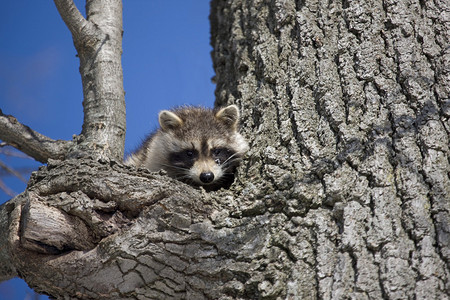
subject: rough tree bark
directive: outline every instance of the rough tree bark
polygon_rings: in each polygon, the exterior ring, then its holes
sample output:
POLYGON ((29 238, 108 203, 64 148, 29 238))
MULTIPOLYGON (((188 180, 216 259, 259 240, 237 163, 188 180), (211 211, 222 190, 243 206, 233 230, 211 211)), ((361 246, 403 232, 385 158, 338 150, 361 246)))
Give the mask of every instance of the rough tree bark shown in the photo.
POLYGON ((123 75, 121 63, 123 26, 122 25, 122 2, 118 0, 86 0, 86 7, 87 20, 83 17, 74 4, 72 0, 54 0, 55 4, 65 23, 71 32, 76 50, 80 59, 80 72, 82 77, 84 118, 81 137, 74 148, 77 156, 82 152, 87 152, 98 157, 109 157, 119 160, 123 159, 126 126, 124 93, 123 86, 123 75))
POLYGON ((258 215, 266 216, 266 251, 259 251, 249 260, 261 269, 252 269, 242 286, 242 293, 248 296, 249 285, 255 280, 253 296, 264 297, 342 299, 446 299, 449 295, 450 224, 449 135, 450 128, 449 75, 449 1, 249 1, 213 1, 212 24, 213 59, 217 75, 217 104, 237 101, 243 107, 244 129, 252 141, 250 157, 243 175, 256 189, 239 204, 243 206, 260 202, 258 215))
POLYGON ((450 123, 449 80, 449 3, 444 1, 302 1, 212 0, 211 12, 213 61, 216 72, 216 105, 236 103, 242 107, 243 131, 252 147, 231 189, 207 193, 163 176, 124 166, 117 162, 117 154, 82 156, 77 159, 51 160, 32 176, 26 191, 0 208, 0 276, 4 279, 18 274, 37 290, 59 299, 173 299, 449 299, 450 218, 449 141, 450 123))

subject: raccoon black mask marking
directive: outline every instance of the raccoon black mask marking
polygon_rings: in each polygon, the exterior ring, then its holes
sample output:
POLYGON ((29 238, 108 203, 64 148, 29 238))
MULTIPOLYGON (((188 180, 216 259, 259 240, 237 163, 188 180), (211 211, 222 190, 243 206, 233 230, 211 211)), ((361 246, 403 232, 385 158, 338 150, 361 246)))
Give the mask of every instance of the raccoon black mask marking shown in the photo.
POLYGON ((152 171, 163 169, 172 177, 193 185, 202 185, 208 190, 214 190, 224 187, 229 187, 234 180, 235 169, 239 164, 242 157, 248 149, 248 145, 242 136, 238 133, 239 113, 237 106, 231 105, 224 108, 214 110, 197 107, 183 107, 170 111, 164 110, 159 113, 159 120, 160 128, 143 142, 142 146, 126 160, 126 164, 147 168, 152 171))

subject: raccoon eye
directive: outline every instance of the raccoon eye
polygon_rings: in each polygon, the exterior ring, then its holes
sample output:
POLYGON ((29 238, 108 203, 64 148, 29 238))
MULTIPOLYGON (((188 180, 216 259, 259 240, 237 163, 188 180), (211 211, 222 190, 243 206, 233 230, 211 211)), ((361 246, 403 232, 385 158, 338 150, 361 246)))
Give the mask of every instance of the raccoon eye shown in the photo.
POLYGON ((215 148, 210 151, 212 151, 212 155, 217 157, 220 156, 224 156, 229 155, 230 152, 231 151, 225 148, 215 148))
POLYGON ((211 150, 211 154, 213 157, 215 162, 220 165, 221 164, 225 162, 231 156, 231 152, 229 149, 225 148, 214 148, 211 150))
POLYGON ((198 152, 194 149, 185 149, 178 152, 174 152, 170 153, 168 158, 171 166, 177 167, 180 168, 188 169, 192 167, 196 158, 198 157, 198 152))
POLYGON ((193 157, 194 153, 192 150, 186 150, 185 153, 187 157, 193 157))

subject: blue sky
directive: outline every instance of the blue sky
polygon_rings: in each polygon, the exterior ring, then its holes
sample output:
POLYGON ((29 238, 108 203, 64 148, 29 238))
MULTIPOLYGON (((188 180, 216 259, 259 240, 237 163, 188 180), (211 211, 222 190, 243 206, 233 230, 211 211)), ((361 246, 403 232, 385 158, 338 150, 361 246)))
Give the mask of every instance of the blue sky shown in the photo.
MULTIPOLYGON (((209 0, 125 0, 123 6, 124 31, 122 64, 124 75, 124 88, 126 93, 127 117, 126 151, 132 151, 147 133, 157 128, 157 114, 159 110, 185 104, 213 107, 215 86, 210 82, 214 74, 210 54, 209 0)), ((19 0, 3 2, 0 12, 0 108, 4 114, 10 114, 33 129, 54 139, 71 139, 73 134, 79 134, 82 126, 82 92, 79 63, 69 30, 65 26, 52 1, 19 0)), ((15 279, 0 284, 0 300, 31 299, 31 291, 21 279, 15 279)), ((38 168, 41 164, 29 159, 11 157, 0 154, 0 161, 16 168, 38 168)), ((11 176, 1 178, 16 193, 22 192, 27 185, 11 176)), ((11 198, 0 191, 0 204, 11 198)), ((84 1, 77 0, 77 7, 84 13, 84 1)))

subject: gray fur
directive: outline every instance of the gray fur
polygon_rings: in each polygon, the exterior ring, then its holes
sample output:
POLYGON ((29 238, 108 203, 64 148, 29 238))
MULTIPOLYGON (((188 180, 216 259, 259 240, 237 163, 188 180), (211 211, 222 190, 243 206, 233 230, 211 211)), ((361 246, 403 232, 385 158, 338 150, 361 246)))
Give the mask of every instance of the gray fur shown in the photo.
POLYGON ((193 185, 202 185, 214 189, 229 185, 234 178, 234 172, 242 157, 248 149, 248 144, 237 130, 239 121, 239 111, 236 105, 231 105, 224 108, 214 110, 198 107, 181 107, 170 111, 164 110, 159 113, 160 128, 146 139, 138 150, 126 159, 125 164, 144 167, 151 171, 166 170, 169 176, 176 178, 193 185), (214 180, 205 184, 200 178, 201 173, 213 174, 214 180), (185 151, 192 152, 193 157, 189 156, 185 151))

